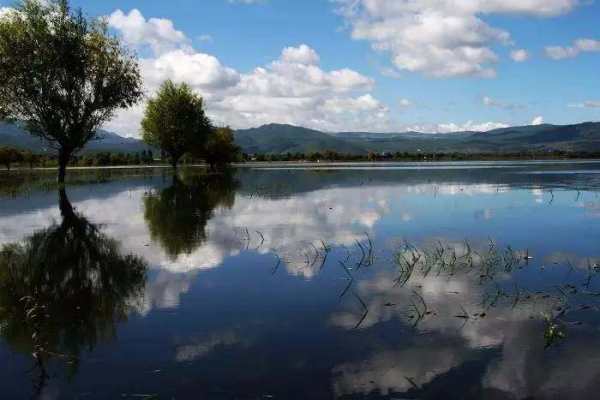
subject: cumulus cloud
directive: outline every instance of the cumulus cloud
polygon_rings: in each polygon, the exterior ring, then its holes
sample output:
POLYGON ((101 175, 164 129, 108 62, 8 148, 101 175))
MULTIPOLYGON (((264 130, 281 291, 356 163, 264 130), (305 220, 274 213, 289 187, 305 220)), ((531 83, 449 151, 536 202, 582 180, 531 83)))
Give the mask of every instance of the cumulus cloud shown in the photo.
POLYGON ((512 14, 542 17, 551 17, 569 12, 578 4, 578 0, 486 0, 464 1, 442 0, 336 0, 340 14, 350 23, 353 39, 370 41, 375 50, 390 53, 394 65, 400 70, 423 73, 427 75, 440 78, 462 76, 470 76, 490 78, 497 74, 492 64, 497 63, 498 57, 491 47, 495 44, 508 45, 512 43, 510 32, 492 26, 483 20, 481 16, 495 14, 512 14))
MULTIPOLYGON (((225 124, 239 129, 271 123, 280 123, 304 126, 325 131, 378 131, 383 132, 409 130, 424 132, 441 133, 457 131, 485 131, 508 126, 504 123, 495 121, 455 123, 431 123, 415 125, 401 124, 391 119, 389 107, 374 96, 371 92, 375 84, 373 79, 349 68, 326 70, 321 66, 321 58, 317 51, 307 44, 285 47, 277 59, 246 72, 242 72, 224 64, 215 56, 193 48, 185 34, 177 30, 171 21, 153 18, 147 19, 136 9, 126 13, 117 9, 109 18, 110 26, 120 33, 127 42, 138 48, 149 48, 152 52, 139 59, 147 95, 152 95, 164 80, 170 79, 176 82, 186 82, 205 99, 209 116, 218 124, 225 124)), ((117 114, 105 127, 127 136, 138 136, 144 105, 142 104, 117 114)), ((399 99, 399 108, 407 108, 413 104, 409 99, 399 99)), ((446 33, 438 32, 435 40, 442 40, 446 33)), ((373 4, 388 4, 379 0, 373 4)), ((394 14, 394 6, 388 12, 394 14)), ((502 107, 512 108, 508 103, 502 107)))
POLYGON ((157 89, 164 80, 169 79, 178 82, 186 82, 200 92, 209 94, 214 90, 224 89, 234 86, 239 82, 241 78, 239 73, 233 69, 225 66, 214 56, 208 54, 182 49, 178 49, 162 54, 155 58, 141 59, 140 62, 144 83, 147 89, 152 92, 157 89))
POLYGON ((600 40, 589 39, 587 38, 584 38, 575 40, 572 46, 562 47, 564 46, 547 46, 545 49, 546 56, 554 60, 560 60, 577 57, 580 53, 591 52, 600 52, 600 40))
POLYGON ((175 48, 183 44, 187 44, 189 40, 183 32, 176 30, 172 22, 167 19, 154 18, 146 19, 138 9, 134 9, 127 14, 120 10, 114 11, 107 19, 110 27, 119 31, 122 35, 124 41, 130 45, 135 46, 149 45, 154 52, 158 53, 175 48))
POLYGON ((318 64, 320 60, 319 56, 316 51, 311 48, 305 44, 303 44, 298 47, 288 47, 283 50, 281 58, 282 61, 290 63, 296 63, 308 65, 314 65, 318 64))
MULTIPOLYGON (((249 72, 243 73, 225 65, 215 56, 198 51, 191 46, 187 37, 168 20, 146 19, 137 9, 126 14, 118 9, 109 18, 109 25, 121 34, 125 41, 137 47, 149 46, 154 54, 139 60, 147 94, 151 96, 165 79, 187 83, 207 100, 207 111, 216 123, 240 128, 276 122, 300 125, 323 130, 372 129, 385 129, 389 123, 388 108, 369 93, 374 85, 374 80, 348 68, 326 71, 320 65, 320 56, 315 50, 306 44, 284 48, 278 58, 249 72)), ((106 127, 129 136, 137 135, 142 114, 143 105, 120 113, 106 127)))
POLYGON ((532 120, 531 125, 536 126, 538 125, 542 125, 544 123, 544 119, 543 116, 537 116, 532 120))
POLYGON ((528 60, 529 58, 529 54, 526 50, 522 49, 517 49, 519 50, 515 50, 511 51, 510 56, 513 61, 518 62, 523 62, 528 60))

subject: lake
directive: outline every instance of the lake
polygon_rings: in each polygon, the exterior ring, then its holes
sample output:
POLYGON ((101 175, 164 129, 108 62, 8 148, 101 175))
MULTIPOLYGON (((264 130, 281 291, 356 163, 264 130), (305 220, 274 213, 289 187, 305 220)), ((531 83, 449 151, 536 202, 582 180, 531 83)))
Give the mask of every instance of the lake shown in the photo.
POLYGON ((600 387, 600 162, 520 162, 276 165, 240 168, 221 175, 210 175, 199 169, 182 170, 176 179, 167 169, 72 171, 65 191, 55 188, 52 172, 0 172, 0 398, 5 399, 402 399, 596 399, 600 387))

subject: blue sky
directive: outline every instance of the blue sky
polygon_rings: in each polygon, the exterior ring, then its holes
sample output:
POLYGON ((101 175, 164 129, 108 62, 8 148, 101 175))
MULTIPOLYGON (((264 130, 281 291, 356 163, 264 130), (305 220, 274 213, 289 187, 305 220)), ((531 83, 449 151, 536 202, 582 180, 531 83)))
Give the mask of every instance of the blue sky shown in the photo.
MULTIPOLYGON (((288 0, 174 0, 170 1, 146 0, 73 0, 71 4, 82 7, 90 16, 110 16, 110 25, 140 56, 148 94, 152 93, 163 79, 187 80, 205 97, 209 113, 219 123, 241 128, 269 122, 291 123, 326 130, 400 131, 406 129, 441 132, 464 129, 486 130, 493 127, 544 122, 562 124, 600 119, 600 4, 586 0, 288 0)), ((121 113, 107 126, 125 135, 136 136, 143 105, 121 113)), ((0 0, 0 6, 9 6, 12 1, 0 0)))

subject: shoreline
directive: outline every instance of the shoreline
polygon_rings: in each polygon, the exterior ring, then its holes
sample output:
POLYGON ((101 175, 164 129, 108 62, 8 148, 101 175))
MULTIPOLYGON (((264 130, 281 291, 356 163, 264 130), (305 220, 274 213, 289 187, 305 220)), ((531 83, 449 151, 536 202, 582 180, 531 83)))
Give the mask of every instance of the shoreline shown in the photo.
MULTIPOLYGON (((330 168, 354 166, 376 168, 382 168, 393 166, 450 166, 473 165, 489 166, 498 165, 529 165, 534 164, 547 165, 600 163, 600 158, 580 159, 543 159, 514 159, 480 160, 431 161, 427 160, 413 161, 323 161, 319 162, 305 161, 258 161, 239 163, 232 163, 230 167, 239 168, 255 168, 260 169, 283 168, 330 168)), ((118 170, 155 169, 172 169, 170 165, 159 164, 155 165, 127 165, 105 166, 79 166, 69 167, 68 171, 118 170)), ((9 170, 1 169, 0 173, 21 172, 49 172, 56 171, 58 167, 14 167, 9 170)), ((192 168, 208 168, 207 164, 179 165, 179 169, 192 168)))

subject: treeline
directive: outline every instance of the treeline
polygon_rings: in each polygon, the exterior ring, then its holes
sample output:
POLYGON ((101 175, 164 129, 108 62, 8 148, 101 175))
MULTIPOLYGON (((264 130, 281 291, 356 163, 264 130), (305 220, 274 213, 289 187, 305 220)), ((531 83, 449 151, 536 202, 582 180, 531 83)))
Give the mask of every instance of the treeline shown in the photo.
POLYGON ((600 152, 535 151, 523 152, 481 153, 463 153, 457 152, 445 153, 441 152, 431 153, 414 153, 404 152, 386 153, 380 154, 372 152, 365 155, 339 153, 334 151, 323 151, 325 152, 299 153, 267 154, 243 154, 243 161, 250 162, 309 161, 314 162, 322 161, 359 162, 396 161, 477 161, 511 160, 558 159, 600 159, 600 152))
MULTIPOLYGON (((151 165, 155 163, 153 152, 149 150, 140 152, 132 153, 101 152, 86 154, 79 156, 73 156, 69 164, 71 166, 117 166, 140 165, 151 165)), ((44 154, 37 154, 30 151, 7 147, 0 147, 0 165, 9 170, 15 167, 27 167, 32 168, 47 167, 49 168, 58 166, 58 157, 44 154)))

